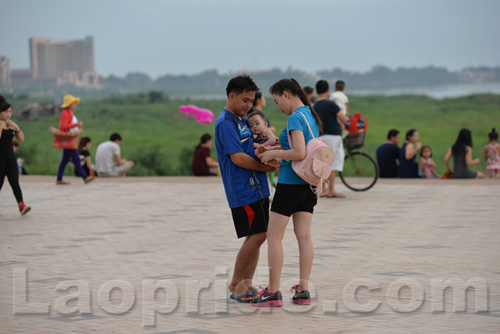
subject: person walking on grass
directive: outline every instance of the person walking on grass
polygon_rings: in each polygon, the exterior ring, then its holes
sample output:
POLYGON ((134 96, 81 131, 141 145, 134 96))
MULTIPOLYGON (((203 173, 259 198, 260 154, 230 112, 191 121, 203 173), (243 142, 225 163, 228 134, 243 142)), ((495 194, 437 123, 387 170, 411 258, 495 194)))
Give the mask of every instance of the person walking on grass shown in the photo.
POLYGON ((291 216, 293 220, 294 230, 299 246, 299 256, 300 278, 298 284, 291 288, 295 291, 292 303, 306 305, 311 303, 308 283, 310 278, 314 251, 311 236, 311 227, 314 208, 317 203, 317 195, 310 189, 310 185, 296 174, 292 167, 292 161, 299 161, 304 159, 306 154, 306 145, 311 139, 317 137, 322 130, 322 124, 318 115, 311 106, 302 88, 295 79, 282 79, 271 86, 270 91, 280 111, 288 117, 287 127, 281 132, 279 139, 283 150, 269 150, 262 153, 258 156, 264 163, 268 163, 277 158, 282 159, 282 163, 280 167, 280 175, 272 204, 267 235, 268 245, 269 286, 262 290, 257 298, 251 301, 251 306, 262 307, 274 307, 283 305, 282 296, 280 289, 280 281, 284 258, 282 242, 286 228, 291 216), (290 136, 292 143, 288 142, 290 136))
POLYGON ((258 87, 249 76, 242 75, 233 78, 229 81, 226 90, 227 102, 215 124, 215 142, 220 170, 228 203, 231 211, 235 229, 238 238, 245 238, 237 256, 232 279, 229 287, 231 298, 237 301, 247 303, 256 296, 256 290, 251 286, 258 261, 260 248, 266 237, 269 215, 269 188, 265 173, 276 170, 259 162, 255 156, 253 144, 253 136, 246 123, 246 116, 252 107, 258 87))
POLYGON ((16 158, 14 154, 13 145, 13 140, 14 136, 19 142, 24 142, 24 134, 17 124, 10 120, 12 113, 12 106, 7 102, 3 96, 0 96, 0 190, 1 190, 6 176, 15 196, 21 216, 24 215, 31 210, 30 206, 25 205, 21 189, 19 183, 19 170, 16 158))

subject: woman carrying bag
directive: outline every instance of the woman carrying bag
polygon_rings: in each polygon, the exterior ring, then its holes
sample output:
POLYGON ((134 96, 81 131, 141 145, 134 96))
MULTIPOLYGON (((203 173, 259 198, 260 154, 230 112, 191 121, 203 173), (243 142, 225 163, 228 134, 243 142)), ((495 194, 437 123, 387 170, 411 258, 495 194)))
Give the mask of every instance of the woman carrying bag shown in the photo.
MULTIPOLYGON (((60 108, 64 109, 60 117, 59 129, 61 133, 66 133, 77 136, 82 132, 81 128, 84 122, 78 121, 74 113, 78 103, 80 102, 80 98, 70 95, 66 95, 60 108)), ((63 175, 68 162, 71 160, 75 167, 78 173, 86 183, 93 181, 95 177, 87 175, 80 164, 80 158, 76 147, 71 149, 63 149, 63 155, 59 166, 56 185, 67 185, 71 183, 63 180, 63 175)))
POLYGON ((292 161, 302 161, 306 155, 306 144, 314 138, 317 138, 322 131, 322 123, 317 114, 311 106, 303 90, 297 81, 293 79, 282 79, 271 86, 270 91, 274 100, 281 112, 288 116, 287 127, 281 132, 279 139, 283 150, 269 150, 258 155, 262 162, 266 164, 276 158, 282 159, 279 179, 271 208, 267 233, 269 274, 269 286, 262 290, 257 298, 251 301, 251 306, 264 307, 274 307, 283 305, 282 295, 280 291, 280 281, 284 258, 282 242, 287 225, 291 217, 293 220, 294 230, 299 246, 299 260, 300 276, 299 283, 291 288, 295 291, 292 303, 302 305, 307 305, 311 304, 308 284, 312 268, 314 251, 311 236, 311 227, 314 207, 317 203, 317 195, 311 189, 309 184, 298 176, 292 167, 292 161), (289 136, 293 144, 289 143, 289 136))

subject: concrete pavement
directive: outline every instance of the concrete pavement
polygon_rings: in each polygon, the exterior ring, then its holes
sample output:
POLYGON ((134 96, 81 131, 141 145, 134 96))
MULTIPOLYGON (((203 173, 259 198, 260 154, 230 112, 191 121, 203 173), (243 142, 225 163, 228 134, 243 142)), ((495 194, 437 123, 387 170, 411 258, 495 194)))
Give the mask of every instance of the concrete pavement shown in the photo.
MULTIPOLYGON (((10 187, 6 181, 0 195, 0 333, 255 333, 500 333, 500 209, 499 204, 500 182, 484 180, 380 180, 372 190, 359 193, 351 192, 341 185, 336 188, 349 196, 345 199, 319 199, 313 219, 314 264, 311 279, 313 306, 292 305, 290 288, 298 280, 298 249, 290 223, 283 242, 285 257, 282 280, 284 308, 260 309, 228 299, 227 287, 236 255, 241 243, 236 237, 220 178, 183 177, 99 179, 87 185, 77 178, 66 178, 73 183, 69 186, 55 186, 55 177, 28 176, 20 178, 25 201, 34 208, 26 216, 20 217, 10 187)), ((267 284, 267 246, 263 245, 255 286, 267 284)))

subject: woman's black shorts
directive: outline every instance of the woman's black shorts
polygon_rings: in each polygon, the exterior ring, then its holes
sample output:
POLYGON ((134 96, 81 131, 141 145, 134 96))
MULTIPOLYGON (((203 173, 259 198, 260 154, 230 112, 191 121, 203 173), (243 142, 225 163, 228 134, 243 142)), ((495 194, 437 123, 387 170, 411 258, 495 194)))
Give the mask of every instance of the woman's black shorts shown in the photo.
POLYGON ((278 183, 271 207, 271 211, 289 217, 296 212, 308 212, 313 213, 314 207, 317 203, 317 195, 310 190, 310 185, 294 185, 278 183))

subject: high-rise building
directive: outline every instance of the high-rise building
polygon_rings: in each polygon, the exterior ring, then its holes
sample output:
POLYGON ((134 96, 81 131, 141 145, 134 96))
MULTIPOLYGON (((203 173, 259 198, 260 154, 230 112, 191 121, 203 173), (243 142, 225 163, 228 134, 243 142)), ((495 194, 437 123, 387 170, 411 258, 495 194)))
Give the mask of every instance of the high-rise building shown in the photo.
POLYGON ((10 86, 12 82, 11 80, 11 76, 10 63, 9 59, 3 56, 0 56, 0 85, 3 86, 10 86))
POLYGON ((82 40, 78 40, 55 42, 45 38, 30 38, 29 42, 30 52, 30 62, 33 79, 39 81, 54 81, 60 84, 71 84, 83 87, 94 87, 98 86, 98 77, 94 67, 94 54, 93 37, 89 36, 82 40))

